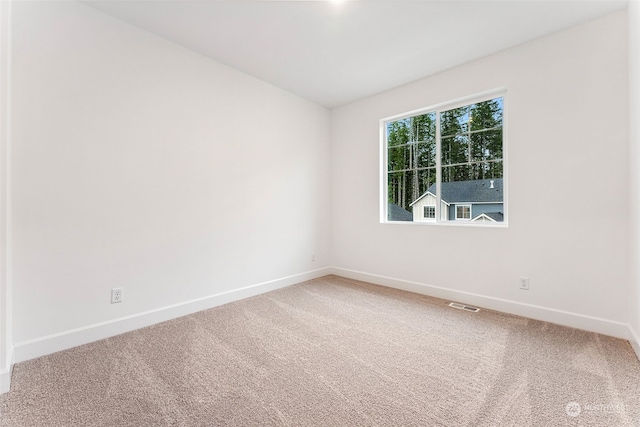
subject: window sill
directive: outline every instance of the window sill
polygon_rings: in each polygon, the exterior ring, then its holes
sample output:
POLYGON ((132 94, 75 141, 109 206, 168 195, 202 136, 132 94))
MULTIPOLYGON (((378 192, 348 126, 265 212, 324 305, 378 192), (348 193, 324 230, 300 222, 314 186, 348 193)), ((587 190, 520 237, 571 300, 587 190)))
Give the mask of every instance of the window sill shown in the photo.
POLYGON ((485 228, 508 228, 508 222, 493 223, 485 222, 482 223, 472 222, 468 220, 459 220, 457 221, 446 221, 442 222, 430 221, 381 221, 380 224, 387 225, 395 225, 418 226, 433 226, 456 227, 485 228))

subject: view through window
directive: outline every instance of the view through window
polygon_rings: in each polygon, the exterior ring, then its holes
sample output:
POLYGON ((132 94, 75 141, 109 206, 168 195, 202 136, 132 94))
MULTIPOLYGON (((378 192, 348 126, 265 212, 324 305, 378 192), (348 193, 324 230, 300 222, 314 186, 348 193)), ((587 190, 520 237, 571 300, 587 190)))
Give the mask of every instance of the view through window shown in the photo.
POLYGON ((504 97, 501 96, 453 108, 445 107, 398 119, 383 121, 386 157, 386 174, 387 221, 441 222, 454 221, 503 223, 505 219, 504 182, 504 158, 503 121, 504 97))

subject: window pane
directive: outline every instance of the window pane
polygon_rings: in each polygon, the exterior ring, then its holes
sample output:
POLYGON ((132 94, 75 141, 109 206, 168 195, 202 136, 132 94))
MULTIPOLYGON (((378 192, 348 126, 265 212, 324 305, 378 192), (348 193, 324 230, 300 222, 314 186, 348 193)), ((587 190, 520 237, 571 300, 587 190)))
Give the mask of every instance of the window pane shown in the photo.
MULTIPOLYGON (((430 187, 436 183, 436 168, 430 168, 426 169, 418 170, 419 188, 418 197, 422 196, 428 191, 430 187)), ((432 192, 435 194, 435 188, 432 192)), ((415 201, 415 199, 411 202, 415 201)))
POLYGON ((388 171, 416 170, 417 168, 432 167, 436 166, 436 150, 435 141, 424 143, 414 143, 407 145, 390 147, 388 150, 388 171))
POLYGON ((392 203, 403 208, 409 204, 408 199, 410 198, 411 190, 411 179, 407 177, 407 172, 400 172, 396 173, 388 173, 388 202, 392 203))
POLYGON ((412 214, 411 204, 421 196, 436 181, 436 132, 435 125, 436 113, 432 112, 387 123, 386 128, 387 136, 388 204, 388 220, 412 220, 402 218, 412 214))
POLYGON ((442 165, 449 165, 459 163, 465 163, 469 161, 469 136, 465 135, 457 135, 457 136, 442 138, 441 147, 441 159, 442 165))
POLYGON ((411 117, 387 123, 387 139, 389 147, 415 142, 435 141, 435 112, 425 114, 411 117))
POLYGON ((484 161, 489 160, 502 159, 503 152, 502 149, 502 128, 470 134, 471 136, 471 161, 484 161))
POLYGON ((433 140, 428 142, 416 144, 415 148, 419 167, 434 167, 436 164, 436 144, 435 140, 433 140))
POLYGON ((450 213, 449 218, 461 218, 475 220, 484 220, 498 222, 502 222, 504 218, 503 178, 492 178, 486 179, 468 180, 441 182, 441 199, 450 205, 455 207, 455 211, 450 213), (468 216, 465 209, 465 208, 468 208, 468 216))
POLYGON ((397 171, 402 170, 409 169, 409 153, 408 146, 405 145, 401 146, 390 147, 388 150, 388 171, 397 171))
POLYGON ((488 179, 503 178, 503 161, 495 161, 493 162, 489 162, 479 163, 471 165, 470 170, 472 180, 473 179, 488 179))
POLYGON ((420 184, 419 173, 412 171, 405 171, 407 172, 388 173, 388 188, 389 194, 388 201, 410 212, 412 211, 411 204, 414 201, 420 196, 421 185, 420 184))
MULTIPOLYGON (((436 181, 436 168, 429 168, 415 171, 395 172, 388 173, 388 202, 410 213, 413 212, 412 203, 416 201, 427 192, 430 186, 434 185, 436 181)), ((388 211, 388 217, 392 213, 388 211)))
POLYGON ((502 126, 503 98, 497 98, 495 99, 486 101, 475 104, 471 106, 471 124, 470 128, 472 131, 477 130, 488 129, 502 126))
POLYGON ((442 182, 448 182, 474 180, 482 179, 503 178, 503 166, 502 161, 492 162, 476 163, 463 165, 443 167, 442 170, 442 182))
POLYGON ((426 219, 435 219, 435 206, 424 206, 424 208, 423 217, 426 219))
POLYGON ((466 181, 472 178, 472 168, 467 164, 463 165, 442 167, 442 182, 466 181))
POLYGON ((435 145, 436 128, 435 117, 435 113, 422 114, 424 115, 416 116, 411 118, 412 130, 412 140, 418 142, 433 142, 435 145))
POLYGON ((405 119, 387 123, 387 142, 389 147, 397 145, 407 144, 409 142, 410 128, 410 123, 409 119, 405 119))
POLYGON ((458 219, 492 221, 502 221, 504 212, 502 190, 503 166, 503 137, 502 116, 503 98, 494 99, 443 112, 441 116, 442 135, 441 142, 441 161, 442 169, 440 198, 448 205, 448 219, 458 219))
POLYGON ((449 110, 441 113, 441 137, 450 136, 468 132, 468 125, 470 114, 470 105, 458 108, 449 110))
POLYGON ((456 206, 456 219, 470 219, 470 214, 471 216, 470 210, 470 206, 466 205, 461 205, 463 206, 456 206))
POLYGON ((386 127, 387 131, 388 153, 387 157, 388 161, 388 171, 415 170, 419 168, 436 166, 436 158, 435 123, 435 113, 429 113, 400 120, 388 123, 386 127))

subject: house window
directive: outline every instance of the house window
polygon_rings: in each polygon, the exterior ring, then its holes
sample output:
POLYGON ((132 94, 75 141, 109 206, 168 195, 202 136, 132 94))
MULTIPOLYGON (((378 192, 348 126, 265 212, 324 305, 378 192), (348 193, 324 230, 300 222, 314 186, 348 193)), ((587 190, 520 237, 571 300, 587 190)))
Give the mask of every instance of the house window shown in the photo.
POLYGON ((416 112, 395 116, 381 121, 383 156, 382 189, 386 203, 382 204, 382 222, 411 221, 415 222, 426 221, 442 223, 466 220, 467 224, 506 223, 506 203, 504 199, 505 175, 504 136, 504 92, 494 92, 488 94, 424 109, 416 112), (471 221, 471 211, 483 212, 493 222, 471 221))
POLYGON ((424 206, 423 215, 424 218, 427 219, 435 219, 435 206, 424 206))
POLYGON ((456 220, 467 220, 471 219, 471 205, 458 205, 454 208, 456 208, 456 220))

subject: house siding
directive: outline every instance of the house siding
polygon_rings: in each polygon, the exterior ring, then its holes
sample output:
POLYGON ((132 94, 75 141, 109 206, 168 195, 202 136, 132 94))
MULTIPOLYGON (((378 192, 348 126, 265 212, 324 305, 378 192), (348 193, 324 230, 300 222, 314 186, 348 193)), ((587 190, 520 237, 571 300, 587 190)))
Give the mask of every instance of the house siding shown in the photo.
POLYGON ((492 203, 482 204, 466 203, 462 202, 462 203, 451 204, 448 208, 449 212, 449 218, 455 221, 456 215, 456 206, 461 205, 471 205, 471 219, 472 219, 483 213, 498 212, 503 212, 504 208, 502 203, 492 203))
MULTIPOLYGON (((413 216, 413 222, 428 222, 434 220, 425 219, 423 216, 424 206, 436 206, 436 198, 431 194, 427 194, 420 199, 412 206, 413 216)), ((449 218, 448 213, 448 207, 445 202, 441 202, 441 220, 446 220, 449 218)))
POLYGON ((471 215, 473 219, 474 218, 483 213, 499 212, 504 213, 504 209, 503 204, 499 203, 495 203, 493 204, 476 204, 472 205, 472 211, 471 215))

